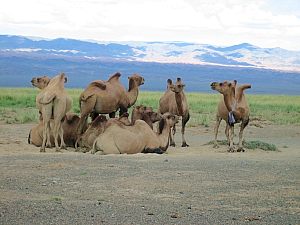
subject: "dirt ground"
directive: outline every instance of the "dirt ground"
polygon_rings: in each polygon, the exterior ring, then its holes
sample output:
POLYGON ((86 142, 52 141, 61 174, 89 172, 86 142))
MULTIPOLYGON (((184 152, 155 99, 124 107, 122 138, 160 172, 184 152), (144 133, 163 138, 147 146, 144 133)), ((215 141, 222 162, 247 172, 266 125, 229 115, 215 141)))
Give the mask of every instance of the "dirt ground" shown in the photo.
MULTIPOLYGON (((170 147, 166 154, 109 155, 105 156, 86 153, 76 153, 72 147, 62 153, 55 153, 54 149, 46 149, 46 153, 40 153, 38 148, 27 144, 28 133, 33 124, 15 125, 0 124, 0 224, 6 225, 19 224, 164 224, 300 224, 300 126, 292 126, 266 125, 262 128, 251 126, 245 129, 246 140, 259 140, 274 144, 279 148, 279 152, 268 152, 260 150, 249 150, 244 153, 227 153, 225 145, 217 149, 204 144, 213 139, 213 127, 204 127, 188 128, 186 138, 190 148, 170 147)), ((181 144, 181 138, 179 132, 176 136, 177 147, 181 144)), ((219 139, 225 139, 223 126, 219 133, 219 139)))

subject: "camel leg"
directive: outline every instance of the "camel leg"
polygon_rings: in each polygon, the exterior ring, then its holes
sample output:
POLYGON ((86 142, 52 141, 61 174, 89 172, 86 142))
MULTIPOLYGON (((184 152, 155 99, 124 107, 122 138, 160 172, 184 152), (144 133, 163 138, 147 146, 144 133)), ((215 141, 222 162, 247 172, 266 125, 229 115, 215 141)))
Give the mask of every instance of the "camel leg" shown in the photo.
POLYGON ((67 149, 66 145, 64 141, 63 133, 64 133, 62 126, 62 122, 60 125, 59 132, 61 143, 60 148, 65 149, 67 149))
MULTIPOLYGON (((60 150, 60 147, 58 142, 58 138, 60 126, 59 120, 58 122, 55 118, 54 123, 53 132, 55 147, 57 152, 61 151, 60 150)), ((61 141, 62 143, 63 141, 63 137, 61 141)))
POLYGON ((52 114, 52 102, 51 104, 45 105, 44 105, 42 114, 43 116, 43 139, 42 144, 40 150, 40 152, 45 152, 46 143, 47 139, 50 139, 50 121, 52 114))
POLYGON ((229 134, 229 130, 230 126, 227 124, 229 123, 226 124, 225 133, 227 140, 228 146, 230 143, 229 134))
POLYGON ((95 106, 96 102, 96 98, 97 97, 93 96, 91 97, 85 101, 80 101, 80 119, 77 130, 77 136, 81 135, 83 132, 84 125, 88 122, 87 121, 89 115, 93 110, 95 106))
POLYGON ((186 124, 190 118, 190 115, 188 114, 182 117, 182 127, 181 131, 182 135, 182 147, 189 147, 189 146, 186 142, 184 134, 185 132, 185 128, 186 124))
POLYGON ((109 118, 115 118, 115 116, 116 112, 111 112, 113 113, 109 113, 109 118))
POLYGON ((175 135, 176 131, 176 126, 173 126, 173 135, 175 135))
POLYGON ((212 147, 216 148, 219 148, 217 141, 218 130, 221 122, 222 118, 217 115, 216 118, 216 123, 214 129, 215 138, 214 139, 214 146, 212 147))
MULTIPOLYGON (((170 142, 170 146, 175 147, 176 145, 174 140, 174 136, 173 132, 170 132, 169 137, 170 142)), ((174 127, 176 126, 175 124, 174 127)))
POLYGON ((120 117, 129 110, 125 107, 121 107, 119 113, 119 117, 120 117))
POLYGON ((229 129, 229 150, 227 151, 231 152, 234 152, 233 140, 234 136, 234 126, 230 126, 229 129))
POLYGON ((245 151, 243 147, 243 132, 245 128, 248 124, 249 123, 249 119, 244 122, 245 121, 243 121, 240 128, 239 137, 238 150, 236 151, 241 152, 241 151, 243 152, 245 151))

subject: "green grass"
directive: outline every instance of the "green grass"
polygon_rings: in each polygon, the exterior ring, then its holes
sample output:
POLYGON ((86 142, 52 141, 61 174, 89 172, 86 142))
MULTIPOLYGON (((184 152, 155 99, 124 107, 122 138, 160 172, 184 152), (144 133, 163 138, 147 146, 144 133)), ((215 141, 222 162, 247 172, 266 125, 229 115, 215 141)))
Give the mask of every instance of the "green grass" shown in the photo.
MULTIPOLYGON (((289 96, 267 95, 247 95, 247 99, 251 110, 251 118, 256 118, 268 121, 273 124, 283 124, 287 125, 292 124, 300 125, 300 96, 289 96)), ((40 92, 35 88, 0 88, 0 121, 3 121, 7 123, 24 123, 36 121, 38 120, 38 112, 35 103, 35 96, 40 92)), ((191 118, 187 126, 197 126, 202 125, 206 127, 211 126, 214 124, 217 105, 221 96, 217 93, 205 94, 207 93, 186 93, 190 109, 191 118)), ((138 98, 136 105, 142 104, 153 107, 156 111, 158 107, 158 102, 163 93, 164 92, 145 92, 141 91, 138 98)), ((78 98, 83 89, 67 89, 68 94, 73 98, 73 112, 79 113, 79 107, 78 98)))

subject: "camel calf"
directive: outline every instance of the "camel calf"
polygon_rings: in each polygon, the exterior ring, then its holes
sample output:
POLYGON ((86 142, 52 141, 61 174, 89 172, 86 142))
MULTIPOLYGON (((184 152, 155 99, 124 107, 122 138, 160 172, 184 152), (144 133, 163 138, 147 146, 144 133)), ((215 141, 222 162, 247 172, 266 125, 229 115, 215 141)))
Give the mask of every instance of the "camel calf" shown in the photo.
POLYGON ((141 119, 139 120, 144 120, 151 128, 152 130, 153 128, 153 124, 161 119, 161 115, 153 111, 152 107, 148 107, 141 105, 139 106, 135 106, 132 111, 131 122, 131 124, 134 124, 136 120, 141 119))
MULTIPOLYGON (((62 124, 64 142, 65 142, 66 146, 70 147, 74 147, 77 137, 77 133, 76 131, 80 118, 79 116, 73 113, 67 113, 62 124)), ((32 144, 38 147, 42 147, 43 135, 43 122, 41 121, 40 120, 39 124, 32 128, 29 133, 28 142, 30 144, 32 144)), ((50 135, 50 141, 52 147, 54 144, 54 137, 52 132, 50 135)), ((50 122, 50 127, 54 127, 54 122, 52 119, 50 122)), ((59 141, 60 143, 60 139, 59 137, 59 141)))
POLYGON ((113 124, 106 128, 104 132, 96 139, 93 145, 92 153, 99 151, 103 154, 124 154, 147 153, 156 153, 160 154, 164 153, 167 149, 169 144, 169 136, 171 131, 171 127, 175 125, 178 121, 178 117, 169 113, 166 113, 159 122, 159 126, 158 133, 154 132, 145 121, 141 120, 137 120, 134 125, 129 126, 125 126, 121 124, 113 124))
POLYGON ((217 135, 219 126, 222 119, 226 121, 226 128, 225 132, 229 145, 229 152, 234 152, 233 142, 234 130, 234 124, 241 122, 241 125, 239 135, 239 142, 238 146, 239 146, 237 151, 244 151, 243 146, 243 132, 246 126, 248 125, 249 121, 250 110, 244 94, 244 90, 251 88, 251 84, 246 84, 238 86, 236 80, 232 82, 225 81, 221 83, 217 82, 211 83, 211 88, 217 91, 223 95, 223 99, 219 102, 217 114, 216 120, 217 119, 214 131, 215 131, 215 147, 217 147, 217 135))

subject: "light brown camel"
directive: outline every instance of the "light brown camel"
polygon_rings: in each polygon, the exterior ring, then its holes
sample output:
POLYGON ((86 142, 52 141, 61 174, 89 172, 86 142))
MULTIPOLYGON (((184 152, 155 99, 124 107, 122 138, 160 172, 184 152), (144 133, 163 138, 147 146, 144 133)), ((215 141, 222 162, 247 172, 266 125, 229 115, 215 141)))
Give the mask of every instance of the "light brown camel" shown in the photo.
MULTIPOLYGON (((39 77, 33 77, 31 81, 32 85, 40 89, 41 90, 43 90, 47 85, 48 87, 48 85, 50 81, 52 79, 47 76, 41 76, 39 77)), ((71 96, 70 98, 68 95, 67 102, 67 108, 71 108, 72 102, 71 96)), ((40 117, 39 119, 42 120, 41 111, 39 111, 40 117)))
POLYGON ((154 132, 145 121, 141 120, 137 120, 134 125, 129 126, 125 126, 120 124, 113 124, 105 129, 104 133, 100 134, 93 144, 93 148, 91 152, 92 153, 99 151, 103 154, 124 154, 147 153, 155 153, 160 154, 164 153, 167 149, 169 144, 169 135, 171 131, 171 127, 178 121, 178 117, 167 112, 159 122, 159 126, 158 133, 154 132))
POLYGON ((88 128, 78 139, 75 145, 76 149, 80 148, 80 151, 85 152, 89 151, 92 147, 95 140, 101 133, 103 133, 107 126, 110 126, 110 124, 115 123, 120 123, 125 125, 129 125, 131 124, 128 118, 129 114, 125 113, 118 118, 111 118, 107 121, 106 116, 102 115, 98 115, 91 123, 88 127, 88 128))
POLYGON ((153 128, 153 124, 161 119, 161 115, 156 112, 153 111, 152 107, 148 107, 141 105, 139 106, 135 106, 132 111, 131 118, 131 122, 132 126, 134 124, 136 120, 141 119, 139 120, 144 120, 151 128, 152 130, 153 128))
POLYGON ((110 117, 114 117, 117 110, 120 109, 120 115, 127 111, 128 108, 135 104, 138 96, 139 90, 140 85, 144 84, 144 78, 137 74, 128 77, 129 81, 129 88, 127 92, 125 88, 120 82, 119 79, 121 75, 120 73, 116 73, 109 78, 108 81, 102 81, 100 80, 92 82, 81 94, 79 100, 80 104, 81 120, 78 129, 78 135, 82 134, 82 126, 87 119, 90 113, 103 114, 110 114, 110 117))
MULTIPOLYGON (((63 121, 62 125, 64 141, 67 147, 74 147, 77 138, 77 134, 76 129, 77 129, 80 118, 79 116, 74 113, 67 113, 63 121)), ((43 123, 41 119, 37 125, 30 130, 28 139, 28 143, 40 147, 42 146, 43 136, 43 123)), ((51 131, 50 138, 51 144, 53 147, 54 143, 54 139, 53 134, 51 131)), ((50 123, 50 127, 52 127, 53 129, 54 123, 54 122, 51 118, 50 123)), ((60 138, 58 139, 59 143, 60 143, 60 138)))
POLYGON ((246 84, 238 86, 236 80, 232 82, 225 81, 221 83, 217 82, 211 83, 211 88, 217 91, 223 95, 223 100, 221 100, 218 106, 217 119, 214 131, 215 131, 215 147, 217 147, 217 134, 220 123, 223 118, 227 123, 225 132, 229 143, 229 152, 234 152, 233 140, 234 134, 234 124, 241 122, 241 125, 239 135, 238 151, 244 151, 243 146, 243 132, 246 126, 248 125, 249 121, 250 110, 244 94, 244 90, 251 88, 251 84, 246 84))
POLYGON ((51 145, 50 140, 50 129, 53 130, 54 141, 57 152, 63 147, 64 149, 66 145, 65 145, 63 137, 62 121, 68 111, 70 110, 71 106, 68 101, 68 96, 64 88, 64 83, 68 81, 64 73, 60 73, 62 74, 56 76, 52 78, 46 87, 37 95, 36 99, 36 103, 38 108, 42 115, 43 127, 43 140, 42 145, 40 151, 45 153, 46 142, 47 140, 47 145, 51 145), (50 126, 50 121, 53 117, 53 129, 50 126), (58 137, 60 134, 61 144, 59 147, 58 141, 58 137))
MULTIPOLYGON (((186 97, 183 90, 185 86, 186 85, 182 82, 181 78, 177 78, 177 80, 175 84, 173 84, 171 79, 167 79, 167 89, 163 96, 160 99, 158 112, 162 114, 169 112, 182 118, 182 127, 181 131, 182 137, 182 147, 187 147, 189 146, 186 142, 184 134, 185 132, 185 128, 186 124, 190 118, 189 109, 186 97)), ((173 132, 170 133, 170 146, 175 146, 174 138, 175 130, 175 125, 173 128, 173 132)))

